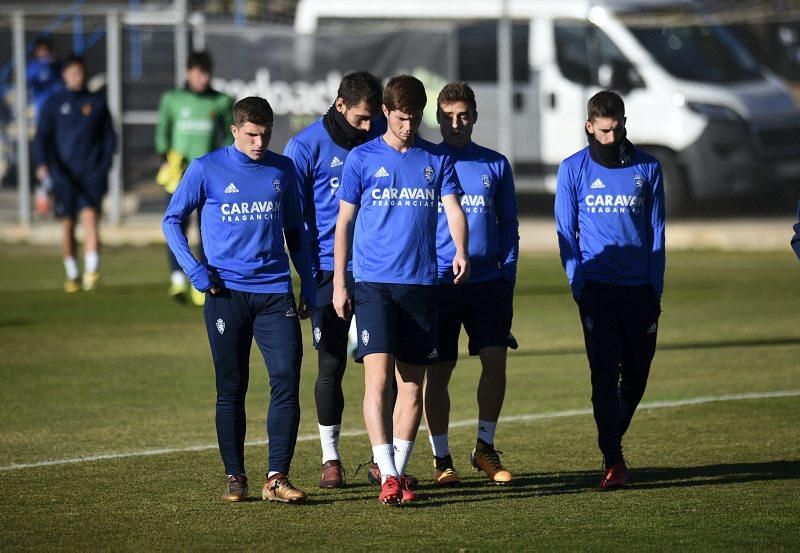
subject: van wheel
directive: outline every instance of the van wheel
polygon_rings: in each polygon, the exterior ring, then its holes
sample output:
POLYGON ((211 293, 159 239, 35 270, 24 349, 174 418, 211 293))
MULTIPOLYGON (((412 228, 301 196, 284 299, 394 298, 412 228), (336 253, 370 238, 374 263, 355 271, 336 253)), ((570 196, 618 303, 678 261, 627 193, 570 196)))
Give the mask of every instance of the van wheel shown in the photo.
POLYGON ((692 204, 692 196, 684 170, 678 163, 674 154, 668 150, 652 148, 648 150, 661 162, 664 183, 665 201, 665 211, 668 216, 683 215, 687 214, 692 204))

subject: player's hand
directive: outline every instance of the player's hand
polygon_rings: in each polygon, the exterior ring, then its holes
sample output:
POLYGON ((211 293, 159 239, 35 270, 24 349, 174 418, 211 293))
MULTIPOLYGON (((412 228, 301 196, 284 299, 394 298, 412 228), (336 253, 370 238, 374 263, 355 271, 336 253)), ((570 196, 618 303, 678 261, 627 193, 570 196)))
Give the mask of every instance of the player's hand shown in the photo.
POLYGON ((38 215, 44 217, 49 213, 51 206, 50 197, 47 191, 42 187, 37 187, 35 194, 35 209, 38 215))
POLYGON ((213 286, 208 290, 211 295, 217 295, 221 290, 221 288, 216 286, 213 286))
POLYGON ((454 284, 459 284, 468 280, 470 272, 469 260, 467 255, 463 252, 457 251, 453 261, 452 266, 454 277, 454 284))
POLYGON ((49 176, 49 171, 46 165, 39 165, 36 169, 35 173, 36 179, 40 182, 44 182, 49 176))
POLYGON ((309 318, 311 314, 311 311, 306 304, 304 297, 300 296, 299 300, 299 304, 297 310, 297 314, 299 319, 304 320, 309 318))
POLYGON ((333 296, 333 306, 338 316, 345 320, 349 318, 352 313, 352 300, 345 286, 334 287, 333 296))

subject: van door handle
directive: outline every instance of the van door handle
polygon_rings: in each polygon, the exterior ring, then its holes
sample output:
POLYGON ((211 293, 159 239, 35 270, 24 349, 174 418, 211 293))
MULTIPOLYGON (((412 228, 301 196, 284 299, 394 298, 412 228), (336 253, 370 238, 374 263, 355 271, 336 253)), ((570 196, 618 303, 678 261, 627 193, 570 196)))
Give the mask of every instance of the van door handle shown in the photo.
POLYGON ((556 105, 556 97, 555 93, 551 92, 549 95, 549 104, 551 109, 555 109, 556 105))

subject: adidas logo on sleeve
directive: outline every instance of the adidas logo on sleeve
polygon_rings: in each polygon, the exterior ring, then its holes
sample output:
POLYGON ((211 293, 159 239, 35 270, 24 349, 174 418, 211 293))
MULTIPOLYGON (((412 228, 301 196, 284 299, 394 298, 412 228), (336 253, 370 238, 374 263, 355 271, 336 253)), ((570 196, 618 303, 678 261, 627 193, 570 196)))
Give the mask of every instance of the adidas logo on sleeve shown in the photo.
POLYGON ((330 164, 331 169, 332 168, 339 167, 343 165, 343 162, 337 157, 335 155, 330 164))
POLYGON ((235 184, 231 182, 225 189, 224 192, 225 194, 238 193, 239 189, 235 186, 235 184))
POLYGON ((384 177, 388 177, 390 176, 387 170, 382 166, 380 168, 374 175, 377 178, 384 177))

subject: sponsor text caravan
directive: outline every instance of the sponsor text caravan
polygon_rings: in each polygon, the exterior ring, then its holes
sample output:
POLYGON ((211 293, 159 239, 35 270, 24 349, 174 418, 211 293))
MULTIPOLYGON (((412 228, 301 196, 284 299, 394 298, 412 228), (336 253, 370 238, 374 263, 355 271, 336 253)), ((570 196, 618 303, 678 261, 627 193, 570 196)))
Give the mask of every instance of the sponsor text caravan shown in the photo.
POLYGON ((229 203, 223 203, 220 207, 223 222, 259 221, 264 220, 272 220, 281 209, 281 200, 273 201, 260 201, 229 203))

